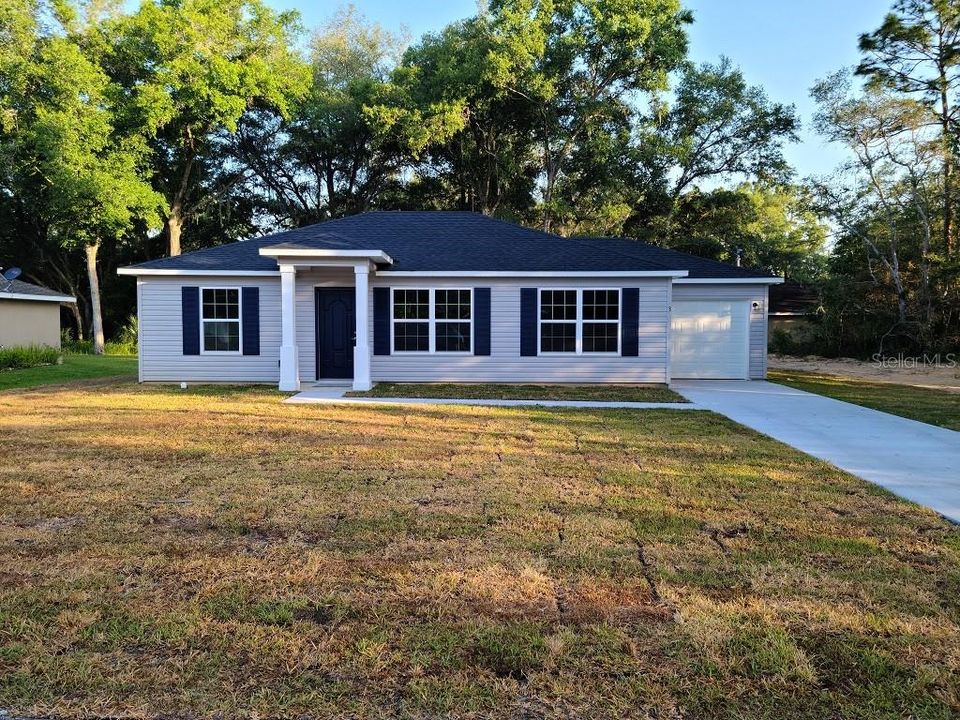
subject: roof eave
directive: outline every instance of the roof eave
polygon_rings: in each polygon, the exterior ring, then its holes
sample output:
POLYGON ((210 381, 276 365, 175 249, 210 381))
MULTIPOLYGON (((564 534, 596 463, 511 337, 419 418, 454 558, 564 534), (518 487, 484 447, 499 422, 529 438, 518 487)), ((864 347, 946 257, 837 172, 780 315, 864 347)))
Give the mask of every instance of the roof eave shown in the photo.
POLYGON ((387 253, 381 250, 349 249, 351 250, 325 248, 321 249, 307 248, 293 248, 278 245, 259 248, 259 255, 276 259, 285 258, 329 260, 367 260, 379 264, 392 265, 394 261, 387 253))
POLYGON ((47 295, 24 293, 18 293, 0 292, 0 299, 20 300, 31 301, 51 302, 71 304, 76 304, 76 298, 72 296, 58 295, 47 295))
POLYGON ((234 270, 189 268, 185 269, 173 268, 152 268, 136 266, 130 266, 117 269, 117 275, 128 276, 230 276, 234 277, 255 276, 279 276, 279 270, 234 270))
POLYGON ((534 277, 583 278, 606 277, 650 277, 683 278, 688 275, 688 271, 657 270, 570 271, 566 270, 545 271, 525 270, 492 271, 476 270, 468 271, 446 270, 382 270, 377 275, 393 277, 494 277, 515 278, 534 277))
POLYGON ((692 278, 688 277, 675 280, 677 284, 750 284, 754 285, 758 284, 775 285, 784 283, 784 278, 763 276, 757 277, 717 278, 692 278))

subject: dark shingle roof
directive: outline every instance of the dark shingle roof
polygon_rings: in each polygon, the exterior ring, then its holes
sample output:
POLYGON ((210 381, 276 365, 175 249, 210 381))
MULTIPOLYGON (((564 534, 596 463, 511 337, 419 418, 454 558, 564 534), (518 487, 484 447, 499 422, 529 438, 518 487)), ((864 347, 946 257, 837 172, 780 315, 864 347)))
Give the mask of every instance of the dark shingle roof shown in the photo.
POLYGON ((639 258, 650 257, 659 263, 672 269, 688 270, 688 278, 717 279, 762 278, 774 277, 767 271, 733 265, 679 251, 667 249, 628 238, 598 238, 576 238, 580 240, 587 240, 609 244, 622 252, 632 254, 639 258))
POLYGON ((280 245, 288 249, 327 249, 382 250, 395 261, 388 270, 425 271, 545 271, 596 272, 691 270, 691 277, 757 277, 765 275, 630 240, 603 238, 564 238, 470 212, 410 211, 383 211, 366 213, 173 257, 155 260, 136 265, 135 269, 204 270, 277 270, 276 260, 258 255, 261 248, 280 245))
POLYGON ((26 282, 16 279, 11 281, 8 287, 4 286, 6 281, 0 279, 0 299, 2 299, 4 293, 35 296, 39 299, 64 297, 65 294, 45 287, 26 282))

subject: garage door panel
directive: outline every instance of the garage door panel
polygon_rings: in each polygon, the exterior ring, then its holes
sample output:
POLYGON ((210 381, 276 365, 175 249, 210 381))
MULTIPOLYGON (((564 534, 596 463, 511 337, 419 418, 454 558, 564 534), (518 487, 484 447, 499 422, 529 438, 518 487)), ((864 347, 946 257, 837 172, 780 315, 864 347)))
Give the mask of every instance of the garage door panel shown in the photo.
POLYGON ((741 379, 748 377, 748 358, 749 306, 745 301, 718 300, 675 300, 672 307, 671 332, 671 373, 674 378, 741 379))

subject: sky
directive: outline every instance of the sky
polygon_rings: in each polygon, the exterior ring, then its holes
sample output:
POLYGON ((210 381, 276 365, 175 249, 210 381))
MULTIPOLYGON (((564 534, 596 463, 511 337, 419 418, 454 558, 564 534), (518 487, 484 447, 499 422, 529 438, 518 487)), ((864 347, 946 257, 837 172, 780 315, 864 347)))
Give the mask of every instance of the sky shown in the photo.
MULTIPOLYGON (((827 173, 842 160, 842 151, 825 143, 810 129, 814 107, 808 92, 816 80, 858 61, 857 40, 860 33, 876 29, 893 0, 686 0, 685 5, 694 12, 695 22, 689 30, 691 58, 698 62, 714 62, 722 55, 728 56, 742 70, 749 84, 762 85, 772 101, 795 105, 802 122, 801 141, 787 149, 787 158, 801 177, 827 173)), ((476 0, 352 0, 363 15, 391 30, 407 29, 414 39, 427 32, 440 30, 448 23, 475 14, 476 0)), ((316 0, 267 0, 277 9, 299 9, 307 28, 319 27, 342 3, 316 0)))

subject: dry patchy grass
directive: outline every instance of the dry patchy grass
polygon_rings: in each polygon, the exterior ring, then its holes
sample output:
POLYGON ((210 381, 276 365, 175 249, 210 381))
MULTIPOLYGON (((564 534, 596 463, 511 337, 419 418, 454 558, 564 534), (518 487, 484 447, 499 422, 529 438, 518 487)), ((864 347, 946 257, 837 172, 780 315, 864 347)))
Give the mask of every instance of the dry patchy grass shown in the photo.
POLYGON ((79 716, 373 717, 946 718, 960 710, 960 534, 938 517, 712 414, 701 412, 279 405, 277 394, 263 389, 198 388, 187 392, 118 384, 0 394, 0 707, 20 712, 79 716))

